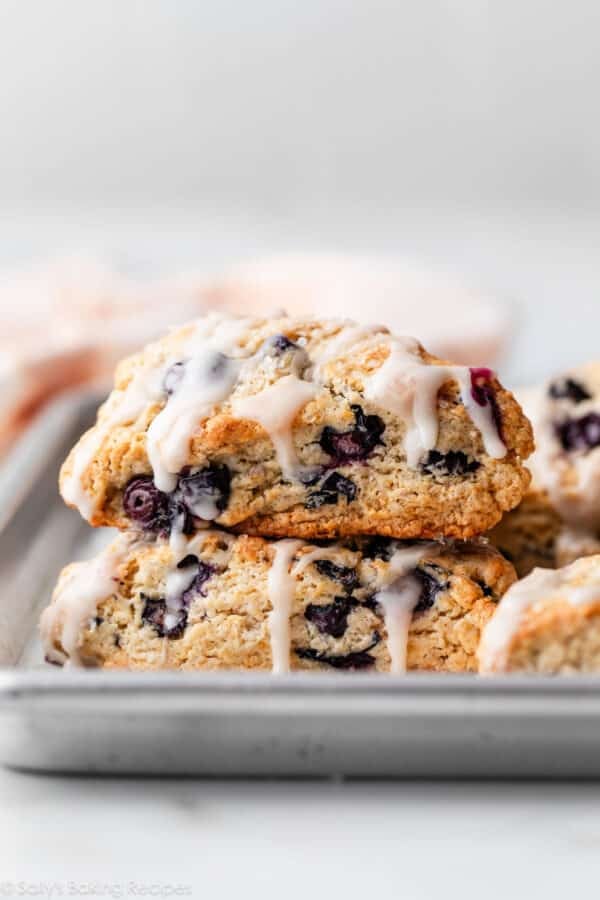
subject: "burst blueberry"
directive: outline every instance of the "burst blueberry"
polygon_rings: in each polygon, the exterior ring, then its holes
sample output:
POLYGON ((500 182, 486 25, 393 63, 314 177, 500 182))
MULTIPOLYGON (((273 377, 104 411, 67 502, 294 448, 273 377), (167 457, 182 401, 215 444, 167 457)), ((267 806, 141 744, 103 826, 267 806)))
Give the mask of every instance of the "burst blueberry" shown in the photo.
POLYGON ((440 567, 434 566, 430 566, 427 568, 417 568, 414 572, 414 576, 420 584, 421 590, 418 602, 412 611, 415 613, 424 612, 433 606, 439 592, 447 589, 449 585, 444 572, 440 567))
POLYGON ((328 665, 333 668, 343 670, 360 670, 370 668, 375 665, 375 660, 368 651, 372 650, 381 640, 380 636, 376 631, 373 636, 373 640, 369 647, 362 651, 357 651, 342 655, 329 655, 311 648, 298 648, 294 651, 298 657, 302 659, 312 660, 318 662, 328 665))
POLYGON ((484 367, 470 368, 471 390, 471 394, 476 403, 482 407, 489 406, 490 408, 493 420, 500 438, 502 438, 502 415, 496 396, 496 392, 492 382, 495 376, 491 369, 484 367))
POLYGON ((435 476, 463 476, 477 471, 480 467, 480 463, 476 460, 469 458, 464 452, 452 450, 442 453, 436 450, 431 450, 421 465, 423 471, 435 476))
POLYGON ((342 585, 348 594, 352 593, 359 584, 359 580, 355 569, 348 567, 337 565, 333 561, 326 559, 315 560, 314 565, 320 574, 342 585))
POLYGON ((171 639, 178 639, 182 637, 187 623, 187 609, 183 607, 176 612, 175 617, 175 621, 171 626, 166 627, 165 622, 167 614, 166 602, 164 598, 152 598, 142 595, 144 601, 144 605, 141 615, 142 621, 152 627, 159 637, 171 639))
POLYGON ((130 480, 124 492, 123 501, 124 509, 129 518, 136 522, 146 530, 157 531, 168 529, 170 520, 169 513, 169 497, 158 489, 150 476, 137 476, 130 480))
POLYGON ((231 486, 231 475, 227 465, 212 463, 208 467, 196 472, 184 474, 179 478, 177 492, 182 502, 190 513, 199 518, 207 518, 201 514, 207 505, 213 504, 217 514, 225 509, 229 501, 231 486))
POLYGON ((352 598, 344 597, 335 597, 332 603, 321 605, 309 604, 306 608, 304 615, 306 619, 314 624, 320 632, 336 638, 342 637, 347 629, 348 617, 356 603, 352 598))
POLYGON ((327 504, 334 504, 338 503, 340 494, 346 497, 349 503, 356 499, 357 487, 350 479, 335 472, 333 472, 323 481, 318 491, 311 493, 306 501, 306 507, 310 509, 318 508, 327 504))
POLYGON ((375 415, 365 415, 361 407, 354 404, 351 408, 355 419, 355 427, 347 431, 341 432, 330 426, 324 428, 319 441, 321 448, 332 457, 332 465, 337 466, 346 465, 357 462, 364 462, 373 451, 378 444, 382 444, 381 437, 385 430, 385 425, 382 419, 375 415))

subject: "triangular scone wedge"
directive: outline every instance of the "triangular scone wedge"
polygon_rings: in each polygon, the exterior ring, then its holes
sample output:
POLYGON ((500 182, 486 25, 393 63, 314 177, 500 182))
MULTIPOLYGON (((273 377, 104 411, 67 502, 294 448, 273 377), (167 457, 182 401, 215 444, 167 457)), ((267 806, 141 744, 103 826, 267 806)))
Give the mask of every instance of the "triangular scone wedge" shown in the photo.
POLYGON ((396 338, 379 326, 368 327, 340 321, 291 319, 249 320, 210 315, 178 330, 118 366, 115 389, 99 412, 97 424, 78 443, 61 469, 61 491, 67 503, 78 508, 91 523, 166 535, 174 529, 189 534, 206 521, 256 534, 313 538, 375 533, 400 538, 469 537, 486 531, 519 502, 530 480, 522 462, 533 449, 531 426, 511 393, 504 389, 490 370, 452 366, 431 356, 412 338, 396 338))

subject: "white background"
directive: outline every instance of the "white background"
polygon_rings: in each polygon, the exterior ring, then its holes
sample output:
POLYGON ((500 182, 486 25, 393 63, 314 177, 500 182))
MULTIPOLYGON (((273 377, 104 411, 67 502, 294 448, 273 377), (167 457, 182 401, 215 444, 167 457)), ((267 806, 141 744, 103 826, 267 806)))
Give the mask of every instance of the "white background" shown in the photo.
MULTIPOLYGON (((558 367, 596 356, 600 323, 600 115, 600 5, 594 0, 388 0, 217 0, 0 0, 0 265, 84 247, 133 269, 218 265, 271 250, 340 249, 406 255, 461 272, 513 307, 521 328, 506 369, 513 380, 527 381, 558 367)), ((194 897, 442 897, 576 896, 597 883, 600 836, 600 793, 597 785, 517 784, 179 782, 48 778, 2 773, 0 777, 0 893, 4 882, 78 882, 192 884, 194 897)))

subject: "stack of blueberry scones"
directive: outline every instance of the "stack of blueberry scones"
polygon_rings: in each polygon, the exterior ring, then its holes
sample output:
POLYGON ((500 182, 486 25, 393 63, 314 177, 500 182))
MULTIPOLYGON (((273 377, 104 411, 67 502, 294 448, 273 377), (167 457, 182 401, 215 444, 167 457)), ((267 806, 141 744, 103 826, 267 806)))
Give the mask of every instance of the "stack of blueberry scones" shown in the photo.
POLYGON ((99 412, 96 424, 73 449, 61 471, 61 495, 94 526, 115 526, 122 533, 95 560, 66 567, 40 624, 49 662, 141 669, 295 669, 476 671, 481 633, 516 577, 512 564, 483 536, 523 500, 531 478, 523 463, 533 450, 532 428, 517 402, 489 369, 454 366, 429 355, 416 340, 393 336, 385 328, 342 321, 282 317, 260 320, 211 314, 175 331, 118 366, 113 392, 99 412))

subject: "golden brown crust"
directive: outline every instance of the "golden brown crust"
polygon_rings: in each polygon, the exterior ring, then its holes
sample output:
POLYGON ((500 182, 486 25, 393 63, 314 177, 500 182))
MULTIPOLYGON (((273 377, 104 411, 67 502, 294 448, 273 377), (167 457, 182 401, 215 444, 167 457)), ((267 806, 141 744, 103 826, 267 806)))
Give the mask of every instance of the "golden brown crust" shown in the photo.
MULTIPOLYGON (((486 531, 499 521, 503 513, 518 504, 531 478, 521 462, 533 451, 531 428, 514 397, 494 379, 490 383, 501 418, 502 437, 508 450, 504 459, 493 459, 485 453, 481 435, 462 404, 456 383, 447 381, 438 394, 439 437, 435 448, 442 454, 458 450, 478 467, 465 474, 433 474, 408 466, 404 446, 405 422, 364 397, 365 380, 379 368, 389 354, 388 336, 382 332, 379 341, 371 335, 323 366, 322 391, 302 409, 293 422, 293 443, 301 465, 322 467, 325 478, 331 459, 318 444, 325 426, 344 432, 354 426, 353 406, 359 405, 366 415, 378 415, 385 425, 384 436, 365 461, 335 465, 335 471, 354 482, 356 498, 338 497, 338 502, 311 509, 305 506, 314 488, 283 478, 271 439, 258 423, 234 417, 229 400, 217 406, 211 416, 200 421, 190 444, 186 465, 195 469, 214 463, 227 466, 232 476, 231 493, 227 507, 215 521, 222 526, 264 535, 293 535, 309 538, 375 533, 402 538, 449 536, 463 539, 486 531)), ((133 477, 152 475, 146 451, 146 431, 164 404, 164 400, 148 403, 134 421, 113 424, 82 473, 81 482, 93 507, 88 516, 93 526, 133 527, 123 508, 123 491, 133 477)), ((255 323, 242 340, 247 352, 256 352, 267 337, 281 333, 302 344, 312 361, 341 332, 340 323, 285 319, 255 323)), ((111 415, 132 378, 145 366, 161 366, 179 354, 192 326, 188 326, 126 361, 117 368, 116 391, 99 412, 99 425, 78 444, 101 437, 99 430, 111 415)), ((290 361, 283 359, 274 367, 259 367, 237 386, 234 395, 253 395, 290 372, 290 361)), ((74 472, 76 447, 63 466, 60 479, 62 491, 74 472)), ((420 350, 422 359, 429 364, 442 365, 441 361, 420 350)))
MULTIPOLYGON (((266 582, 274 557, 274 544, 257 537, 228 535, 222 532, 209 532, 198 551, 198 558, 215 569, 190 605, 185 628, 176 639, 165 637, 145 616, 146 600, 164 597, 167 574, 176 561, 168 542, 134 543, 127 547, 117 572, 117 587, 111 595, 99 599, 95 615, 84 624, 79 639, 79 653, 85 662, 110 668, 249 669, 271 669, 272 661, 268 615, 272 611, 266 582)), ((322 548, 322 559, 332 560, 352 574, 350 588, 312 563, 296 574, 291 616, 291 668, 296 669, 324 669, 371 668, 385 672, 391 665, 382 610, 374 598, 385 579, 390 565, 377 555, 395 549, 359 539, 350 543, 322 548), (306 611, 336 603, 347 606, 345 626, 332 634, 319 627, 306 611)), ((438 671, 476 671, 475 655, 482 629, 493 613, 498 600, 515 580, 514 570, 495 549, 481 542, 431 546, 417 566, 422 582, 422 609, 414 614, 408 641, 408 668, 438 671)), ((51 637, 53 646, 60 649, 63 615, 57 615, 51 637)), ((318 548, 305 544, 296 551, 295 561, 318 548)), ((63 573, 53 603, 58 604, 61 589, 74 567, 63 573)))
POLYGON ((600 600, 583 605, 573 605, 565 601, 556 601, 541 605, 527 612, 511 642, 505 671, 553 674, 567 674, 581 672, 600 672, 600 600))

